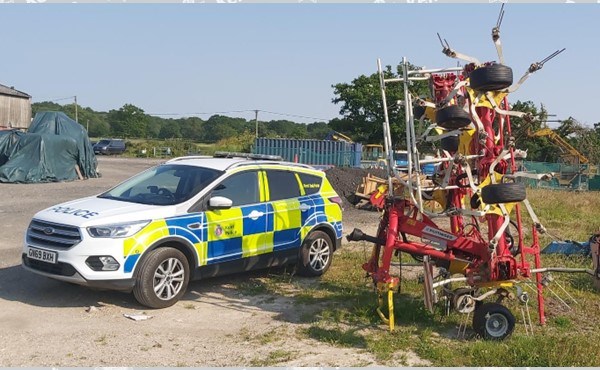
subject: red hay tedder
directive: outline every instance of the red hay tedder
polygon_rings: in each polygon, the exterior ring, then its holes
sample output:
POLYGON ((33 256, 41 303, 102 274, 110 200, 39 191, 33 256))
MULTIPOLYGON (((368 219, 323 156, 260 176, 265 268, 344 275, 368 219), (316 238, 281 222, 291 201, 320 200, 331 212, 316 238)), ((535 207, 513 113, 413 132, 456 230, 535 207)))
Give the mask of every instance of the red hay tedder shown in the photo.
MULTIPOLYGON (((477 59, 458 53, 440 38, 444 54, 467 62, 466 66, 441 69, 424 69, 410 70, 408 61, 403 58, 401 77, 385 80, 380 59, 378 63, 385 121, 383 127, 389 173, 387 195, 379 201, 383 212, 376 236, 370 236, 357 229, 347 236, 348 240, 374 242, 371 258, 362 266, 372 278, 379 296, 378 315, 394 329, 393 293, 399 290, 400 278, 390 273, 393 256, 404 251, 423 263, 424 271, 424 303, 431 310, 440 297, 437 291, 441 289, 446 302, 460 313, 473 314, 473 330, 483 338, 496 340, 503 339, 512 333, 516 321, 514 315, 501 303, 504 298, 518 299, 525 307, 530 299, 520 283, 529 283, 536 288, 540 325, 545 324, 543 289, 547 282, 543 274, 549 271, 568 272, 587 272, 596 279, 600 278, 599 269, 541 268, 538 234, 546 232, 527 200, 524 182, 518 182, 519 177, 537 177, 530 174, 517 172, 515 160, 519 153, 511 133, 510 117, 519 117, 528 120, 536 119, 527 114, 510 110, 507 97, 546 62, 564 50, 557 51, 542 61, 532 64, 522 78, 514 85, 512 69, 504 64, 499 29, 503 14, 501 9, 499 20, 491 32, 500 63, 481 63, 477 59), (390 131, 386 97, 386 84, 403 83, 407 149, 408 153, 408 176, 401 177, 394 168, 392 137, 390 131), (419 145, 424 141, 439 141, 442 149, 438 158, 420 161, 419 145), (429 81, 431 99, 413 98, 410 81, 429 81), (522 216, 523 205, 531 219, 531 245, 525 245, 522 216), (426 163, 437 163, 437 172, 431 183, 424 181, 420 166, 426 163), (420 119, 422 123, 426 116, 436 118, 423 135, 417 136, 415 132, 415 120, 420 119), (443 212, 433 212, 424 208, 424 201, 434 198, 443 206, 443 212), (433 110, 432 114, 415 117, 413 106, 433 110), (449 217, 449 230, 444 230, 433 220, 449 217), (381 312, 387 294, 389 318, 381 312), (438 276, 434 277, 433 266, 440 268, 438 276), (497 297, 493 302, 483 302, 491 296, 497 297), (452 283, 462 283, 459 288, 452 289, 452 283), (397 183, 403 188, 399 195, 397 183)), ((526 329, 532 328, 527 309, 526 329)))

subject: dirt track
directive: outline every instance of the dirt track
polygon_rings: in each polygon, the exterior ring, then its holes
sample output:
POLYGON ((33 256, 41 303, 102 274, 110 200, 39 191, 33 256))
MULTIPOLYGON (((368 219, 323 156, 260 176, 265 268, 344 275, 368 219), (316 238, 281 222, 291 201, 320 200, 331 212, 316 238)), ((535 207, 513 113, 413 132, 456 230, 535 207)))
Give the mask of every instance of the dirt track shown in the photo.
MULTIPOLYGON (((26 272, 20 266, 21 244, 29 221, 36 211, 57 203, 97 193, 160 161, 118 158, 99 158, 101 178, 75 182, 25 185, 1 184, 3 198, 0 208, 0 220, 5 230, 0 238, 0 349, 0 366, 251 366, 260 366, 275 350, 284 349, 294 354, 273 363, 279 366, 350 366, 383 365, 363 350, 334 347, 315 340, 299 337, 296 333, 303 325, 298 318, 310 313, 310 305, 295 305, 293 300, 284 296, 243 295, 234 286, 245 279, 243 274, 192 283, 182 301, 165 310, 145 310, 129 294, 93 290, 52 280, 26 272), (122 315, 145 312, 154 317, 145 321, 130 321, 122 315), (265 343, 251 339, 274 332, 277 340, 265 343)), ((346 233, 357 227, 371 231, 377 219, 376 213, 346 209, 344 224, 346 233)), ((408 365, 422 364, 415 356, 407 355, 408 365)), ((310 287, 310 279, 304 282, 310 287)))

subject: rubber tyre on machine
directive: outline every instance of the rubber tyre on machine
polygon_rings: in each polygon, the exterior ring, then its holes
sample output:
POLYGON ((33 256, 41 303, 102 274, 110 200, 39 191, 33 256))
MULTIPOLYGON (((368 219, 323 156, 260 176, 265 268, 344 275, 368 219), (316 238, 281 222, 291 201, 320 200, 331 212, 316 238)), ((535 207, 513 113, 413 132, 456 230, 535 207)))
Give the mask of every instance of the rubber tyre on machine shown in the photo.
POLYGON ((526 189, 524 183, 503 183, 499 184, 491 184, 482 188, 481 193, 481 198, 484 203, 489 204, 495 204, 519 202, 526 199, 526 189))
POLYGON ((328 270, 331 264, 333 255, 333 243, 328 234, 322 231, 312 231, 305 239, 300 249, 299 257, 297 265, 297 271, 299 275, 304 276, 313 277, 320 276, 328 270))
POLYGON ((438 126, 448 129, 453 130, 463 128, 467 126, 471 123, 471 118, 468 112, 465 111, 462 107, 455 105, 452 105, 436 110, 436 122, 438 126))
POLYGON ((413 109, 413 113, 414 119, 418 120, 424 115, 426 111, 426 107, 418 105, 415 105, 413 109))
POLYGON ((459 147, 459 136, 457 135, 452 135, 454 136, 449 136, 445 137, 440 140, 440 145, 443 150, 450 152, 457 152, 459 147))
POLYGON ((513 73, 511 68, 502 64, 492 64, 478 68, 472 71, 469 77, 470 79, 470 87, 474 90, 484 92, 502 90, 512 85, 513 81, 513 73))
POLYGON ((163 247, 151 251, 149 255, 143 260, 136 278, 136 283, 133 290, 133 293, 137 301, 142 305, 153 308, 163 308, 171 306, 177 302, 185 294, 190 276, 190 270, 188 261, 185 255, 180 251, 174 248, 168 247, 163 247))
POLYGON ((485 340, 502 340, 509 336, 514 330, 516 320, 514 316, 507 307, 497 303, 489 302, 483 304, 475 309, 473 320, 473 328, 475 332, 485 340))

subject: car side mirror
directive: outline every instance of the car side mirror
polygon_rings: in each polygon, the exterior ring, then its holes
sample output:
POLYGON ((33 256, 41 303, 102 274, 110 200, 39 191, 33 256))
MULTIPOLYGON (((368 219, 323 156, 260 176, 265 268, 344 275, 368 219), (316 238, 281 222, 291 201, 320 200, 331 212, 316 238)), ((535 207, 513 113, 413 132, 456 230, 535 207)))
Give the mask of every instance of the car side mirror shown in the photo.
POLYGON ((211 209, 228 209, 232 207, 233 203, 234 202, 230 199, 225 197, 220 196, 210 197, 208 204, 208 208, 211 209))

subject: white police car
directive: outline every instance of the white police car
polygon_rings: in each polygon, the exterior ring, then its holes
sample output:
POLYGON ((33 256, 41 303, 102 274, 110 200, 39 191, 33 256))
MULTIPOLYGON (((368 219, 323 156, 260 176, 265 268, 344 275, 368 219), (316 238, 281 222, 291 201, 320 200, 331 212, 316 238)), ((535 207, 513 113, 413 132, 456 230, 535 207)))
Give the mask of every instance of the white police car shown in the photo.
POLYGON ((235 153, 224 153, 221 158, 203 157, 183 157, 174 159, 145 171, 102 194, 65 203, 37 212, 27 229, 21 264, 28 270, 52 278, 98 288, 131 291, 141 304, 154 308, 169 307, 182 297, 190 280, 280 265, 296 265, 300 274, 311 276, 321 275, 330 267, 333 253, 340 245, 342 234, 342 218, 341 201, 323 173, 309 166, 235 153))

